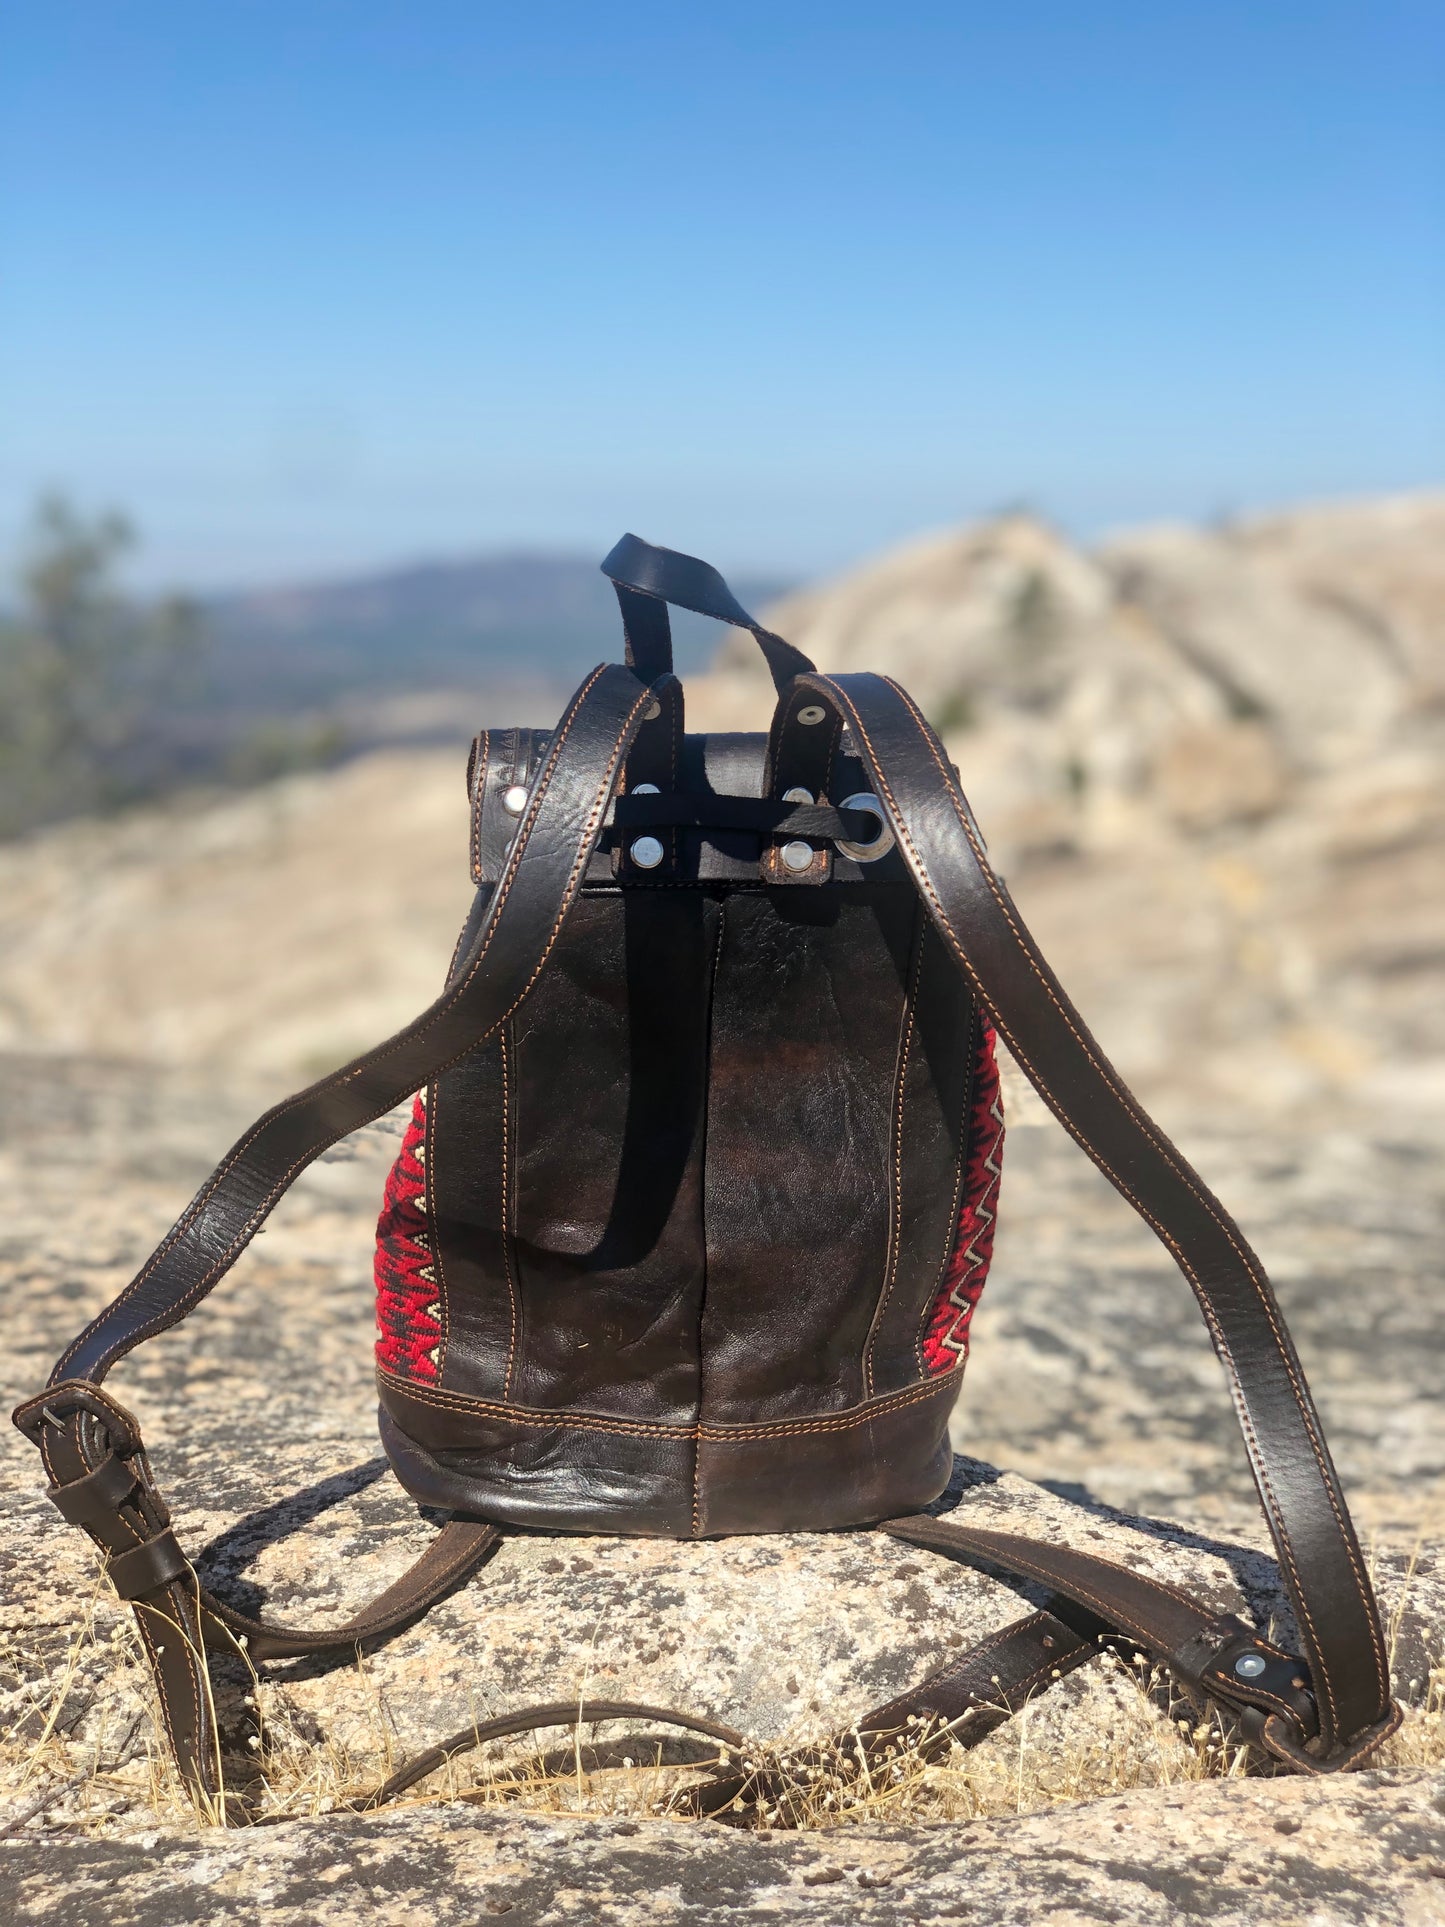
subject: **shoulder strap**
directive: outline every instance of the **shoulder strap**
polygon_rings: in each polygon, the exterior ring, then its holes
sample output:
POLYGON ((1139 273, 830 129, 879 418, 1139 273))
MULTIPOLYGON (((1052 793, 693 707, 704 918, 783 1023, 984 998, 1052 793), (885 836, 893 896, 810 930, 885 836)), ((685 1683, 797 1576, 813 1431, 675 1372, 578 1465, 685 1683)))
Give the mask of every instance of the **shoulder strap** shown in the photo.
POLYGON ((234 1146, 130 1285, 75 1340, 56 1364, 46 1391, 18 1407, 14 1422, 40 1449, 53 1502, 103 1549, 117 1590, 134 1605, 175 1755, 195 1795, 221 1818, 228 1818, 205 1648, 245 1643, 257 1658, 349 1646, 399 1627, 474 1569, 499 1538, 495 1527, 454 1519, 408 1573, 353 1621, 327 1632, 264 1625, 221 1604, 205 1590, 175 1539, 134 1419, 100 1388, 107 1373, 131 1348, 183 1318, 226 1274, 294 1179, 328 1146, 398 1104, 504 1023, 536 983, 575 899, 625 756, 653 694, 625 667, 604 665, 585 681, 559 725, 533 787, 510 854, 470 944, 442 996, 414 1022, 372 1051, 269 1111, 234 1146))
POLYGON ((1385 1644, 1370 1581, 1301 1367, 1263 1267, 1225 1210, 1124 1085, 1054 977, 988 860, 983 841, 937 737, 906 693, 889 679, 870 674, 814 675, 799 678, 849 729, 932 921, 1021 1067, 1060 1122, 1161 1239, 1195 1293, 1226 1375, 1308 1663, 1307 1675, 1296 1662, 1291 1677, 1309 1689, 1315 1713, 1278 1695, 1274 1664, 1259 1644, 1268 1672, 1224 1665, 1240 1628, 1222 1628, 1211 1653, 1195 1607, 1192 1624, 1163 1595, 1117 1567, 1113 1581, 1062 1548, 974 1532, 940 1520, 901 1521, 888 1528, 922 1543, 950 1546, 1035 1577, 1139 1637, 1234 1704, 1277 1716, 1261 1738, 1278 1755, 1312 1772, 1354 1763, 1395 1725, 1385 1644))

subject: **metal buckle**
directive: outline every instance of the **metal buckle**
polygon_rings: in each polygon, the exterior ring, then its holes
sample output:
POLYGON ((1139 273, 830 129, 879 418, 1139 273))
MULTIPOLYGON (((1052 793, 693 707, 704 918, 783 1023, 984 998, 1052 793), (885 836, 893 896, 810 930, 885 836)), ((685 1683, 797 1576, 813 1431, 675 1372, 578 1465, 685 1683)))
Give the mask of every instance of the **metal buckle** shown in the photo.
POLYGON ((142 1449, 140 1429, 129 1413, 86 1381, 72 1380, 49 1387, 41 1394, 18 1407, 13 1416, 18 1429, 38 1448, 46 1424, 62 1429, 76 1413, 86 1413, 102 1428, 111 1451, 118 1457, 127 1457, 142 1449))

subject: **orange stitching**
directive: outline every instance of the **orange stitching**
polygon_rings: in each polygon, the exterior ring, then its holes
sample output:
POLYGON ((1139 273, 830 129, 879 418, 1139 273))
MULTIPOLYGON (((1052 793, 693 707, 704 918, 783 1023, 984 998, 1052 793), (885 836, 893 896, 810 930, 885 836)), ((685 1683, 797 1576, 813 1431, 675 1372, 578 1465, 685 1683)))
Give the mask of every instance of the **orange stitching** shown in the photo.
POLYGON ((946 1388, 956 1393, 962 1374, 955 1372, 853 1408, 847 1413, 821 1420, 776 1421, 768 1425, 746 1428, 700 1427, 700 1436, 713 1443, 723 1444, 852 1429, 921 1401, 946 1388))
MULTIPOLYGON (((1162 1158, 1214 1222, 1234 1250, 1269 1323, 1279 1358, 1293 1389, 1303 1429, 1320 1472, 1324 1492, 1339 1529, 1341 1543, 1352 1571, 1379 1668, 1379 1682, 1384 1689, 1387 1670, 1377 1615, 1372 1609, 1353 1539, 1335 1495, 1302 1380, 1295 1369, 1257 1259, 1233 1227, 1226 1214, 1191 1168, 1181 1160, 1111 1067, 1096 1057, 1030 948, 1030 942, 1012 916, 1010 906, 979 844, 966 810, 961 810, 950 777, 920 713, 905 690, 890 678, 883 678, 909 711, 931 757, 943 777, 945 791, 975 855, 981 873, 1030 968, 1100 1078, 1148 1137, 1162 1158)), ((1336 1723, 1336 1707, 1326 1667, 1321 1662, 1320 1673, 1332 1725, 1336 1723)), ((1297 1603, 1316 1641, 1315 1629, 1301 1588, 1297 1603)), ((1288 1544, 1288 1532, 1281 1512, 1278 1522, 1281 1536, 1288 1544)), ((1298 1579, 1291 1549, 1287 1561, 1298 1579)), ((1198 1282, 1191 1270, 1184 1266, 1192 1284, 1198 1282)))
MULTIPOLYGON (((556 767, 557 756, 588 693, 609 665, 601 665, 583 686, 554 742, 549 764, 513 845, 503 882, 494 900, 493 921, 466 976, 450 994, 446 1011, 434 1009, 404 1041, 412 1044, 451 1012, 479 970, 500 924, 506 899, 520 869, 521 858, 556 767)), ((73 1341, 54 1369, 60 1374, 93 1330, 118 1310, 197 1222, 222 1181, 264 1129, 307 1099, 309 1091, 298 1094, 259 1120, 231 1152, 131 1284, 73 1341)), ((178 1322, 229 1268, 294 1177, 324 1149, 324 1145, 308 1152, 289 1167, 209 1270, 171 1306, 129 1338, 120 1353, 112 1347, 97 1369, 103 1370, 159 1330, 178 1322)), ((508 1010, 435 1071, 436 1076, 464 1057, 512 1015, 531 990, 549 958, 576 891, 621 751, 648 691, 644 690, 628 713, 588 820, 579 854, 564 890, 559 914, 533 973, 508 1010)), ((400 1041, 372 1055, 365 1068, 370 1069, 405 1045, 400 1041)))
POLYGON ((975 1002, 971 1014, 969 1052, 958 1131, 958 1149, 956 1154, 953 1191, 942 1251, 927 1303, 920 1317, 914 1337, 914 1353, 920 1375, 926 1371, 922 1350, 923 1335, 946 1277, 955 1246, 960 1238, 960 1218, 962 1193, 973 1145, 971 1124, 975 1091, 979 1013, 975 1002))
MULTIPOLYGON (((1062 1111, 1063 1107, 994 1009, 994 1022, 1062 1124, 1170 1249, 1192 1286, 1228 1373, 1231 1394, 1259 1484, 1275 1525, 1280 1551, 1293 1579, 1294 1600, 1308 1633, 1332 1727, 1337 1724, 1336 1704, 1285 1521, 1264 1463, 1232 1353, 1204 1292, 1203 1285, 1182 1248, 1062 1111)), ((1124 1106, 1215 1222, 1236 1251, 1275 1336, 1277 1349, 1297 1398, 1305 1433, 1320 1469, 1326 1497, 1340 1530, 1341 1542, 1354 1575, 1378 1666, 1384 1666, 1377 1616, 1371 1612, 1359 1564, 1327 1474, 1321 1450, 1305 1412, 1302 1387, 1290 1363, 1277 1322, 1245 1250, 1233 1236, 1216 1203, 1183 1173, 1159 1142, 1157 1130, 1131 1101, 1124 1106)), ((944 787, 980 868, 1024 955, 1105 1085, 1118 1100, 1122 1090, 1099 1064, 1043 976, 1008 911, 1006 903, 922 719, 906 693, 890 679, 881 678, 907 708, 944 780, 944 787)), ((955 952, 982 996, 984 988, 957 937, 911 837, 858 711, 845 692, 828 680, 829 693, 851 713, 914 860, 915 868, 955 952)))
POLYGON ((519 1314, 518 1294, 513 1272, 511 1249, 511 1195, 510 1168, 511 1111, 509 1099, 508 1057, 508 1029, 504 1026, 499 1032, 502 1084, 501 1155, 501 1237, 505 1275, 509 1297, 510 1329, 509 1348, 503 1388, 503 1401, 510 1400, 513 1373, 517 1349, 519 1314))
MULTIPOLYGON (((1181 1590, 1117 1562, 1094 1559, 1093 1555, 1079 1553, 1068 1547, 1051 1547, 1046 1544, 1046 1550, 1056 1550, 1071 1558, 1087 1560, 1120 1573, 1136 1583, 1153 1590, 1194 1614, 1200 1610, 1195 1598, 1181 1590)), ((1023 1543, 1010 1534, 992 1532, 989 1528, 961 1526, 945 1517, 938 1520, 940 1526, 948 1527, 959 1534, 961 1543, 971 1536, 983 1542, 1002 1539, 1010 1544, 1023 1543)))
POLYGON ((471 869, 474 882, 480 884, 482 880, 481 829, 490 757, 490 729, 480 733, 480 753, 474 779, 473 802, 471 822, 471 869))
MULTIPOLYGON (((607 666, 599 665, 579 691, 555 743, 546 774, 533 799, 523 826, 526 834, 519 833, 513 843, 512 852, 504 869, 504 883, 497 893, 491 926, 479 952, 465 978, 453 990, 453 1001, 459 1001, 460 995, 476 974, 495 936, 506 901, 520 868, 520 860, 556 767, 557 755, 587 696, 607 666)), ((268 1124, 287 1114, 305 1100, 309 1093, 302 1091, 269 1112, 245 1134, 214 1173, 202 1193, 182 1217, 136 1278, 107 1310, 113 1312, 141 1285, 166 1253, 198 1217, 224 1177, 243 1156, 268 1124)), ((439 1021, 443 1013, 434 1012, 418 1032, 418 1036, 439 1021)), ((377 1053, 371 1060, 372 1065, 399 1048, 400 1044, 391 1046, 391 1051, 377 1053)), ((60 1361, 62 1366, 82 1340, 78 1339, 60 1361)), ((287 1178, 302 1166, 298 1161, 287 1174, 287 1178)), ((629 724, 638 705, 627 718, 629 724)), ((284 1179, 277 1193, 286 1187, 284 1179)), ((260 1216, 249 1222, 260 1223, 260 1216)), ((475 1039, 469 1049, 482 1039, 475 1039)), ((615 765, 615 755, 609 773, 615 765)), ((138 1336, 132 1343, 141 1342, 138 1336)))
POLYGON ((903 1122, 907 1068, 915 1025, 917 992, 921 973, 924 942, 921 909, 919 905, 913 964, 906 992, 896 1066, 892 1129, 889 1237, 882 1288, 869 1329, 863 1357, 863 1390, 870 1397, 874 1391, 873 1364, 877 1337, 895 1283, 901 1248, 903 1195, 902 1156, 903 1122))
POLYGON ((672 1425, 658 1421, 618 1419, 565 1407, 554 1411, 496 1402, 411 1381, 380 1368, 377 1375, 382 1384, 417 1402, 478 1417, 542 1428, 598 1430, 678 1442, 701 1440, 720 1445, 857 1428, 950 1388, 955 1391, 962 1373, 951 1373, 828 1418, 781 1420, 758 1426, 672 1425))
MULTIPOLYGON (((725 897, 718 901, 717 932, 710 976, 707 1018, 710 1042, 717 997, 717 984, 725 936, 727 901, 725 897)), ((697 1424, 701 1424, 704 1392, 702 1374, 704 1356, 703 1333, 706 1308, 707 1268, 707 1247, 705 1201, 704 1197, 703 1224, 703 1296, 699 1309, 698 1332, 698 1373, 697 1424)), ((701 1537, 701 1485, 700 1440, 695 1440, 693 1455, 691 1519, 693 1538, 701 1537)), ((706 1150, 704 1142, 703 1157, 705 1162, 706 1150)))
POLYGON ((435 1115, 439 1083, 434 1081, 428 1086, 424 1102, 425 1124, 423 1137, 424 1158, 422 1206, 427 1225, 427 1240, 430 1247, 438 1292, 441 1331, 436 1366, 438 1380, 443 1378, 450 1330, 449 1297, 446 1284, 440 1226, 436 1211, 436 1199, 433 1173, 435 1168, 435 1115))
POLYGON ((563 1409, 554 1413, 512 1404, 504 1404, 440 1388, 424 1387, 382 1369, 377 1373, 382 1384, 418 1402, 478 1417, 542 1428, 572 1427, 580 1429, 613 1431, 630 1435, 682 1441, 695 1437, 695 1427, 640 1420, 613 1420, 600 1415, 563 1409))

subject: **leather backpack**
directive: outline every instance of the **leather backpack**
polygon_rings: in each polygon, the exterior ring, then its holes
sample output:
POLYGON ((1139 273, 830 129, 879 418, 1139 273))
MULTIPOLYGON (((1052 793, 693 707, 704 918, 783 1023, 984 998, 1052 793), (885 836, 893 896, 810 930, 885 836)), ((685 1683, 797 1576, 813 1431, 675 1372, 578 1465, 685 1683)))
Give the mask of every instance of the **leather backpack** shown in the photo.
MULTIPOLYGON (((235 1145, 131 1284, 77 1337, 15 1421, 40 1449, 53 1503, 101 1547, 117 1593, 134 1604, 172 1746, 195 1796, 234 1822, 246 1807, 225 1791, 205 1651, 244 1640, 252 1661, 356 1647, 392 1632, 475 1571, 507 1527, 684 1538, 866 1527, 1042 1585, 1049 1601, 853 1726, 860 1747, 973 1740, 1112 1638, 1144 1650, 1279 1762, 1312 1773, 1355 1765, 1397 1724, 1378 1609, 1311 1398, 1265 1272, 1226 1212, 1122 1084, 1044 961, 997 875, 940 740, 903 689, 878 674, 828 675, 746 613, 707 564, 625 536, 602 565, 621 601, 627 661, 589 674, 553 731, 488 730, 476 738, 468 776, 475 897, 441 996, 406 1029, 265 1114, 235 1145), (1164 1243, 1193 1289, 1227 1376, 1298 1631, 1290 1653, 1239 1619, 1094 1554, 969 1525, 967 1503, 928 1515, 951 1475, 948 1429, 992 1245, 1003 1145, 996 1035, 1062 1124, 1164 1243), (418 1563, 369 1608, 329 1632, 265 1624, 213 1595, 177 1543, 133 1418, 102 1387, 116 1361, 191 1310, 222 1278, 299 1172, 338 1139, 420 1093, 385 1195, 376 1254, 380 1427, 388 1458, 409 1494, 452 1515, 418 1563), (768 735, 688 735, 670 648, 669 602, 752 632, 778 691, 768 735)), ((669 1719, 740 1748, 743 1737, 717 1722, 625 1702, 572 1700, 476 1724, 394 1775, 373 1804, 478 1741, 579 1719, 669 1719)), ((760 1774, 725 1756, 694 1802, 709 1813, 760 1798, 760 1774)))

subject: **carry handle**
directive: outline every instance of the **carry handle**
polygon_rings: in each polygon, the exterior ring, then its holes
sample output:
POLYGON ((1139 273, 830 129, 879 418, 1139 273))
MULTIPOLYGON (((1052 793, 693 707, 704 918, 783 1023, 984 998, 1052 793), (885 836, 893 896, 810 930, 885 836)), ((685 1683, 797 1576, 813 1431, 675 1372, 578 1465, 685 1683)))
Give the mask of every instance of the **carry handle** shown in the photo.
POLYGON ((703 560, 652 544, 628 532, 618 542, 599 566, 614 584, 623 618, 627 665, 649 684, 673 670, 672 647, 667 605, 684 608, 752 633, 765 658, 780 696, 797 676, 815 669, 809 657, 757 622, 735 598, 721 574, 703 560))

